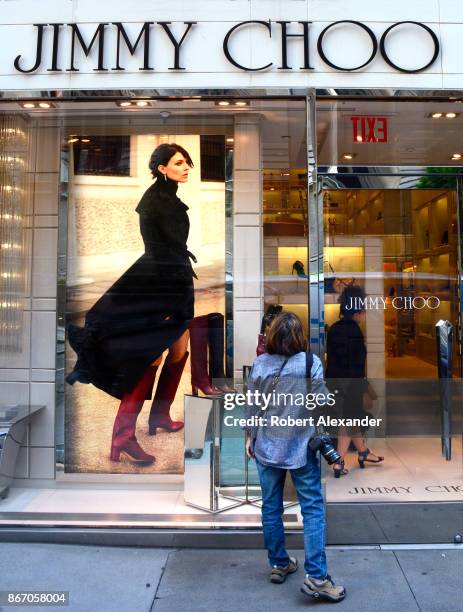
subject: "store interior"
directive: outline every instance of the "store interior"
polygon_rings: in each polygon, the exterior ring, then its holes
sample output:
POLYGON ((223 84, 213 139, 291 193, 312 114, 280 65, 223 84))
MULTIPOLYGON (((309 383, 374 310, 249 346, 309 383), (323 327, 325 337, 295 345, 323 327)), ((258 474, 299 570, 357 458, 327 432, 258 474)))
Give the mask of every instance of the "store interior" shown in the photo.
MULTIPOLYGON (((421 101, 368 101, 331 99, 317 103, 318 206, 323 218, 323 268, 324 310, 322 348, 331 325, 339 318, 339 296, 350 283, 361 286, 372 302, 362 325, 367 351, 367 376, 378 394, 373 415, 383 419, 383 428, 366 432, 367 442, 374 452, 385 457, 384 463, 359 471, 356 454, 351 447, 345 462, 350 474, 336 481, 328 468, 326 475, 327 502, 408 501, 460 501, 462 493, 461 418, 461 395, 456 382, 452 388, 453 407, 452 422, 453 437, 451 458, 444 458, 441 447, 441 415, 436 346, 436 322, 447 319, 454 327, 453 380, 461 379, 459 262, 461 249, 458 230, 459 165, 462 157, 457 129, 462 121, 459 101, 439 104, 421 101), (370 135, 367 127, 377 121, 381 129, 370 135)), ((304 168, 292 168, 285 178, 273 167, 264 172, 263 226, 265 251, 265 303, 282 305, 308 319, 308 215, 304 205, 304 168)))

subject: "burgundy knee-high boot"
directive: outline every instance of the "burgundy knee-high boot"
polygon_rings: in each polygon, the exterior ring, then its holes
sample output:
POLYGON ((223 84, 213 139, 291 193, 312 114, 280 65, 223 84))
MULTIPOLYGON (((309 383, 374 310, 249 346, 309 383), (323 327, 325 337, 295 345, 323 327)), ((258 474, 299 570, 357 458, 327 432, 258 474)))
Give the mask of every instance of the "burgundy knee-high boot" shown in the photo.
POLYGON ((155 435, 157 428, 161 428, 169 432, 174 432, 182 429, 184 425, 183 421, 173 421, 170 417, 170 409, 175 397, 189 353, 187 351, 184 356, 177 362, 173 362, 165 361, 159 378, 149 417, 149 435, 155 435))
POLYGON ((148 392, 154 381, 157 369, 157 366, 149 366, 142 377, 133 389, 123 396, 114 424, 112 437, 111 452, 110 457, 112 461, 119 461, 121 454, 130 460, 137 463, 149 464, 155 462, 155 457, 145 452, 138 443, 135 435, 136 423, 138 415, 142 408, 148 392))
POLYGON ((220 395, 221 391, 212 385, 208 373, 207 357, 208 353, 209 328, 208 321, 208 315, 193 318, 189 324, 190 336, 191 362, 191 382, 193 395, 198 395, 198 388, 206 395, 220 395))

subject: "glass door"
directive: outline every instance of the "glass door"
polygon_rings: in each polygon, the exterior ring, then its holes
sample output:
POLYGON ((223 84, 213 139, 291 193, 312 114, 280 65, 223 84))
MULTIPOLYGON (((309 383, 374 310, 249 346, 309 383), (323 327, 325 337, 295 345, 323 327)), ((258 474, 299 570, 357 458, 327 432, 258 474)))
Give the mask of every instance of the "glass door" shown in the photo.
POLYGON ((320 340, 328 374, 335 372, 343 395, 337 406, 337 416, 348 420, 335 431, 349 473, 336 480, 327 468, 326 487, 329 521, 328 540, 332 543, 427 542, 449 542, 461 529, 457 514, 463 495, 460 404, 461 400, 460 289, 459 190, 456 177, 431 174, 413 178, 396 176, 349 175, 322 177, 319 194, 323 220, 323 314, 320 318, 320 340), (436 325, 441 320, 450 322, 454 333, 451 395, 453 406, 450 422, 451 455, 446 457, 442 451, 443 422, 437 358, 436 325), (366 376, 373 391, 357 393, 351 379, 366 376), (385 458, 381 463, 365 462, 366 469, 360 469, 358 450, 370 449, 367 459, 385 458))

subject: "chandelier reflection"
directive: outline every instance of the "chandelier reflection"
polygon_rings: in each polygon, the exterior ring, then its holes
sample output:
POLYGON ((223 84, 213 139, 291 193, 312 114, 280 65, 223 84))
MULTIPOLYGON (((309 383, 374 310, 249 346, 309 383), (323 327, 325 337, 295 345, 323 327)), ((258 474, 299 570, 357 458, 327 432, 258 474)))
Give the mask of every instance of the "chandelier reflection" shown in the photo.
POLYGON ((28 198, 26 176, 26 161, 28 149, 28 138, 27 125, 22 117, 13 115, 2 115, 0 119, 0 350, 7 352, 19 352, 22 347, 24 299, 25 289, 25 240, 24 229, 28 198))

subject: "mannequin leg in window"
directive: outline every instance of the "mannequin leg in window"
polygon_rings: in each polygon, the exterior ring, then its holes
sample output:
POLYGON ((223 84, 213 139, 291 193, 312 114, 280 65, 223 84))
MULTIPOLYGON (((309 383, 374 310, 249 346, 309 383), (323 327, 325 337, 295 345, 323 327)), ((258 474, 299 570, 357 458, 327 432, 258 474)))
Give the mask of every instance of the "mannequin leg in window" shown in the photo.
POLYGON ((209 359, 209 377, 213 385, 225 393, 232 393, 236 391, 227 384, 226 376, 224 370, 224 316, 220 313, 209 313, 208 318, 209 359))
POLYGON ((209 323, 209 315, 204 315, 192 319, 189 326, 190 332, 191 368, 191 377, 192 393, 197 396, 200 389, 204 395, 213 396, 221 395, 221 390, 214 386, 211 381, 208 370, 209 323))
POLYGON ((189 337, 188 329, 170 348, 162 369, 157 386, 149 417, 149 435, 155 435, 158 428, 163 429, 168 432, 174 432, 182 429, 184 425, 183 421, 173 421, 170 416, 170 409, 175 397, 187 359, 189 354, 187 350, 189 337))

